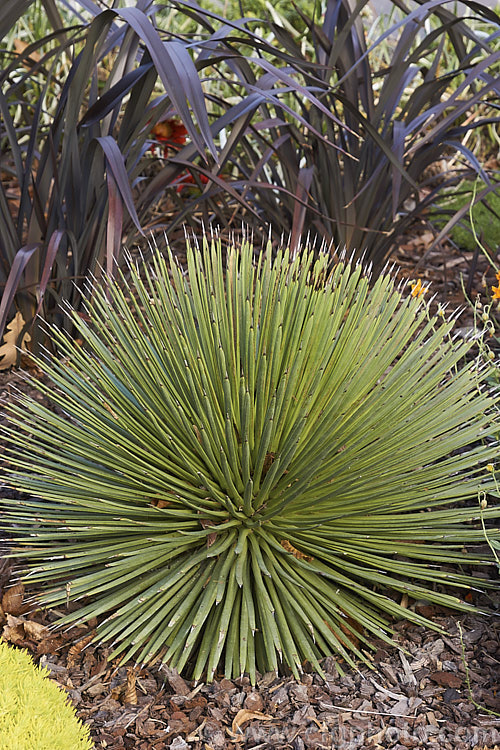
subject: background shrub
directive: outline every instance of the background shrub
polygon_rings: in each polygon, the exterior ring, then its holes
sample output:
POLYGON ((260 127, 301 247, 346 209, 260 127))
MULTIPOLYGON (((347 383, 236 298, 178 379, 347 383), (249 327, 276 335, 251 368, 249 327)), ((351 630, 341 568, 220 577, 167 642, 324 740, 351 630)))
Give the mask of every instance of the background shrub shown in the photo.
POLYGON ((488 190, 488 186, 477 180, 475 183, 465 182, 456 190, 444 194, 436 204, 433 218, 436 225, 442 227, 449 221, 450 217, 460 216, 460 221, 456 223, 451 231, 451 237, 454 243, 461 249, 472 251, 479 250, 478 239, 481 238, 481 243, 486 245, 494 258, 499 246, 500 210, 500 190, 492 192, 488 190), (484 201, 478 200, 482 193, 484 197, 484 201))

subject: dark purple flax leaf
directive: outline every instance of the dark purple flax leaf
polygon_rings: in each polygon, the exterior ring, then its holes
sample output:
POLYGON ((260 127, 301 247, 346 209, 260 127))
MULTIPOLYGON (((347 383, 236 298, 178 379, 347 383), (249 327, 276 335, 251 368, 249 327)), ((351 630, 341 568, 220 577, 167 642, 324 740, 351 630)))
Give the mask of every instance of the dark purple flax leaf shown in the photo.
POLYGON ((135 208, 134 201, 126 168, 123 156, 114 138, 110 135, 96 138, 102 148, 105 154, 108 166, 111 170, 118 190, 132 220, 140 233, 144 234, 135 208))
POLYGON ((43 5, 45 12, 50 23, 54 30, 63 29, 65 25, 54 0, 41 0, 41 4, 43 5))
POLYGON ((133 70, 128 73, 98 99, 87 111, 80 121, 79 125, 83 127, 89 127, 99 122, 116 107, 131 90, 153 67, 152 63, 149 63, 133 70))
POLYGON ((121 246, 123 227, 123 205, 120 194, 112 172, 108 169, 107 178, 109 202, 107 228, 106 257, 106 272, 109 278, 113 277, 121 246))
POLYGON ((49 241, 41 276, 38 291, 39 299, 34 318, 39 314, 43 304, 44 295, 51 276, 53 266, 61 245, 61 243, 66 234, 65 230, 56 230, 52 235, 49 241))
POLYGON ((146 15, 136 8, 123 8, 116 13, 125 20, 142 40, 146 46, 149 52, 167 93, 189 133, 199 152, 203 154, 206 146, 216 161, 217 153, 210 130, 203 91, 196 68, 188 52, 180 43, 171 41, 164 43, 146 15), (188 98, 200 129, 200 134, 194 124, 188 104, 188 98))
MULTIPOLYGON (((103 12, 102 8, 91 0, 76 0, 77 4, 83 9, 89 13, 94 17, 98 16, 103 12)), ((71 3, 66 0, 60 0, 64 6, 68 8, 72 13, 76 13, 73 0, 71 3)), ((83 19, 80 15, 81 20, 83 21, 83 19)))
POLYGON ((12 28, 20 17, 26 12, 35 0, 2 0, 0 8, 0 39, 3 39, 12 28))
POLYGON ((293 218, 290 243, 290 249, 293 257, 299 249, 304 226, 304 221, 306 216, 306 212, 308 193, 312 182, 314 171, 314 167, 300 169, 298 176, 293 218))
POLYGON ((41 248, 41 243, 35 243, 20 248, 17 252, 12 265, 0 303, 0 339, 3 335, 9 312, 11 306, 17 291, 21 277, 27 264, 34 253, 41 248))

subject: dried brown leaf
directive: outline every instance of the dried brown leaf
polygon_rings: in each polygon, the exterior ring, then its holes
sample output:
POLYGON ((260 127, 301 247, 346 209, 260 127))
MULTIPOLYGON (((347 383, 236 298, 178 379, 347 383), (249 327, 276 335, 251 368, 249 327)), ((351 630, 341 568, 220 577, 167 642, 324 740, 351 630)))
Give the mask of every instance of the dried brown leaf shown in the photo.
POLYGON ((232 732, 233 736, 240 732, 243 724, 247 722, 255 719, 259 719, 264 721, 268 721, 273 719, 272 715, 265 714, 259 711, 251 711, 244 709, 240 709, 234 718, 232 724, 232 732))
POLYGON ((54 654, 58 652, 64 645, 64 639, 60 636, 53 635, 49 635, 43 638, 37 645, 36 650, 36 654, 39 656, 49 654, 54 654))
POLYGON ((5 591, 2 597, 2 608, 5 613, 9 613, 13 615, 17 615, 21 613, 23 608, 24 586, 22 583, 18 583, 5 591))
POLYGON ((2 633, 2 638, 8 642, 15 644, 24 641, 25 637, 23 622, 23 620, 7 613, 6 620, 7 618, 7 623, 4 627, 2 633))
POLYGON ((119 418, 118 415, 112 408, 109 404, 105 403, 103 403, 103 407, 110 413, 113 418, 117 420, 119 418))
POLYGON ((167 507, 171 505, 170 501, 165 500, 161 499, 154 499, 151 501, 151 505, 160 509, 166 508, 167 507))
POLYGON ((270 468, 274 462, 274 461, 276 457, 276 453, 272 452, 267 452, 265 457, 264 460, 262 472, 262 476, 265 477, 270 468))
MULTIPOLYGON (((217 532, 211 532, 207 537, 207 548, 211 547, 215 542, 217 538, 217 532)), ((201 519, 200 524, 204 530, 210 527, 215 525, 214 521, 207 519, 201 519)))
POLYGON ((6 329, 3 338, 4 343, 0 348, 0 370, 6 370, 16 365, 19 354, 18 346, 22 349, 31 339, 30 334, 26 332, 22 338, 21 342, 17 342, 25 324, 22 314, 18 311, 15 316, 6 329))
POLYGON ((26 636, 34 640, 39 641, 43 640, 47 636, 48 632, 47 627, 44 625, 35 621, 29 620, 24 620, 23 625, 26 636))
POLYGON ((376 746, 380 746, 380 743, 384 738, 386 731, 387 727, 384 726, 381 730, 367 738, 368 743, 369 743, 376 746))
POLYGON ((120 685, 118 685, 111 689, 111 691, 110 696, 112 700, 118 701, 122 700, 126 687, 125 683, 120 685))
POLYGON ((286 538, 280 541, 281 546, 288 552, 292 554, 295 558, 300 560, 304 559, 309 562, 313 562, 314 558, 303 553, 295 548, 286 538))
POLYGON ((76 663, 84 647, 89 643, 90 643, 93 637, 91 634, 80 640, 69 648, 68 653, 67 660, 67 664, 68 668, 73 667, 76 663))
POLYGON ((7 622, 2 634, 3 638, 13 643, 17 643, 29 639, 33 641, 41 641, 48 636, 48 630, 46 626, 33 620, 28 620, 23 617, 18 617, 7 612, 6 617, 7 622))
POLYGON ((136 686, 137 672, 136 668, 127 668, 127 681, 124 696, 124 703, 128 703, 132 705, 137 705, 137 695, 136 686))
MULTIPOLYGON (((23 54, 26 49, 29 45, 26 42, 19 38, 14 39, 14 49, 19 55, 23 54)), ((24 68, 31 69, 30 61, 36 63, 40 61, 40 53, 36 51, 33 51, 24 63, 24 68)))

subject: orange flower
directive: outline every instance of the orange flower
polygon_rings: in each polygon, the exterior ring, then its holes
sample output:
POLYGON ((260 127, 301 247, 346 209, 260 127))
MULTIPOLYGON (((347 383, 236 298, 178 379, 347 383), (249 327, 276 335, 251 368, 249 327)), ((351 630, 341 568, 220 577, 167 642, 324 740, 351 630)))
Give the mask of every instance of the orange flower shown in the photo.
MULTIPOLYGON (((197 179, 195 179, 194 175, 187 172, 183 172, 174 182, 176 189, 179 194, 185 187, 193 189, 199 189, 199 185, 198 180, 204 185, 208 184, 210 180, 206 175, 200 172, 197 175, 197 179)), ((218 175, 218 178, 223 180, 225 179, 223 175, 218 175)))
MULTIPOLYGON (((178 193, 185 187, 197 188, 198 184, 192 174, 185 172, 180 177, 175 180, 176 185, 176 189, 178 193)), ((209 180, 204 174, 200 173, 198 175, 199 180, 203 184, 207 184, 209 180)))
POLYGON ((499 280, 499 286, 495 287, 496 286, 492 286, 492 288, 493 294, 492 299, 497 300, 495 299, 500 299, 500 278, 499 280))
MULTIPOLYGON (((178 146, 182 146, 186 143, 187 131, 184 125, 178 120, 171 118, 157 123, 151 130, 151 133, 163 149, 163 156, 167 157, 169 148, 175 152, 178 146)), ((150 150, 154 150, 155 146, 153 143, 150 150)))
POLYGON ((411 286, 411 296, 414 297, 419 298, 423 296, 428 290, 428 288, 422 286, 421 279, 418 279, 417 282, 413 283, 411 286))

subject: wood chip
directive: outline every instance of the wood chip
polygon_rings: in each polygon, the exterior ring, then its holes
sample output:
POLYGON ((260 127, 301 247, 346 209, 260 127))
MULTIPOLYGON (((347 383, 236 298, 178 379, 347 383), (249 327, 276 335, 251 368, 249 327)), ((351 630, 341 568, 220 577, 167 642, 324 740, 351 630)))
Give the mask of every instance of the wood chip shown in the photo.
POLYGON ((161 670, 165 673, 167 681, 172 689, 178 694, 184 696, 189 695, 191 691, 184 679, 180 676, 176 670, 172 669, 165 665, 163 665, 161 670))
POLYGON ((457 674, 452 672, 440 671, 436 671, 429 674, 429 679, 435 682, 441 686, 449 688, 457 688, 461 687, 463 681, 461 677, 457 674))

